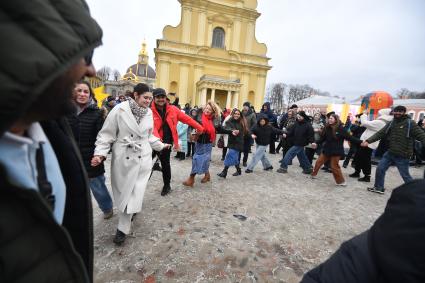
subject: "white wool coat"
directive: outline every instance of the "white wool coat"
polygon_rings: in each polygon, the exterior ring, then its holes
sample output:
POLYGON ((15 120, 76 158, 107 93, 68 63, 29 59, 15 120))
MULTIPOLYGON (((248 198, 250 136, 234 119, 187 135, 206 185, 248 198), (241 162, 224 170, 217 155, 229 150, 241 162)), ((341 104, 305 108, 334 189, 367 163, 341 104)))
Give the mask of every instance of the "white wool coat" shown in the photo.
POLYGON ((152 165, 152 148, 156 151, 162 151, 164 144, 160 140, 152 134, 153 130, 153 117, 150 108, 138 125, 134 116, 131 111, 128 100, 114 107, 107 117, 101 130, 98 134, 96 144, 94 155, 98 155, 106 157, 112 146, 111 172, 111 183, 115 204, 120 212, 125 212, 129 214, 136 213, 141 211, 145 189, 151 173, 152 165))
MULTIPOLYGON (((393 116, 390 116, 391 109, 381 109, 378 113, 379 116, 376 120, 368 121, 367 115, 361 115, 360 120, 361 118, 361 125, 367 128, 366 129, 360 138, 363 141, 367 140, 367 139, 373 135, 381 129, 389 122, 393 119, 393 116)), ((367 146, 372 149, 376 149, 379 145, 379 141, 378 141, 368 145, 370 146, 367 146)))

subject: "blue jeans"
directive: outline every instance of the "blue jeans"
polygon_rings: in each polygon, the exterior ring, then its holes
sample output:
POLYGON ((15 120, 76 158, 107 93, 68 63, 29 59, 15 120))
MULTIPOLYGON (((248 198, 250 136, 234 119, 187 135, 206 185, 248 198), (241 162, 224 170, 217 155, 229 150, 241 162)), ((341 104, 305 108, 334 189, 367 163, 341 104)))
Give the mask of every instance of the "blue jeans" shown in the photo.
POLYGON ((92 178, 89 179, 89 183, 92 193, 98 204, 100 209, 105 213, 105 212, 109 212, 113 207, 113 205, 111 197, 109 193, 105 184, 105 177, 103 174, 99 176, 92 178))
POLYGON ((304 170, 308 170, 312 168, 312 166, 304 152, 304 146, 297 146, 293 145, 287 152, 280 167, 286 169, 288 168, 288 166, 295 156, 297 156, 299 160, 301 166, 304 170))
POLYGON ((266 150, 267 146, 259 145, 257 145, 256 151, 253 157, 253 158, 247 168, 248 169, 252 171, 253 169, 260 160, 261 160, 263 167, 263 169, 266 169, 272 166, 269 160, 267 159, 266 154, 266 150))
POLYGON ((395 165, 399 172, 405 183, 409 182, 413 180, 409 172, 409 159, 396 156, 388 152, 386 152, 382 157, 380 161, 376 170, 375 183, 375 187, 380 189, 384 189, 384 185, 385 177, 386 172, 391 165, 395 165))

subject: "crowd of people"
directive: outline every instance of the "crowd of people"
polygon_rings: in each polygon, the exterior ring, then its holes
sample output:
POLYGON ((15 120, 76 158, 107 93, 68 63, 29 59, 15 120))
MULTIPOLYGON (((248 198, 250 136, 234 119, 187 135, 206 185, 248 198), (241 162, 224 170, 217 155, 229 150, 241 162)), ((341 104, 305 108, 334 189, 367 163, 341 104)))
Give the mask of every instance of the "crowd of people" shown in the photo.
POLYGON ((181 161, 191 156, 192 167, 188 179, 182 184, 193 188, 196 175, 203 175, 201 183, 211 182, 210 165, 214 144, 222 149, 223 170, 217 176, 226 179, 229 167, 235 167, 234 177, 241 178, 243 166, 246 174, 252 173, 257 163, 261 160, 264 170, 271 171, 273 167, 265 152, 269 146, 269 154, 284 153, 277 172, 286 174, 296 155, 304 173, 316 178, 321 167, 332 173, 338 186, 346 185, 339 163, 343 158, 347 167, 352 156, 355 170, 350 176, 362 182, 371 182, 371 156, 381 155, 371 192, 384 193, 385 172, 394 164, 407 184, 394 191, 386 210, 370 230, 346 243, 326 262, 307 274, 302 282, 424 282, 424 222, 423 217, 424 181, 413 181, 409 173, 410 158, 415 154, 417 160, 425 143, 424 126, 411 120, 403 106, 381 110, 377 119, 371 121, 365 113, 358 115, 356 121, 348 121, 343 124, 335 113, 309 115, 293 104, 286 114, 278 117, 266 102, 257 114, 250 102, 245 102, 242 109, 222 109, 213 101, 192 109, 188 103, 181 110, 177 99, 172 103, 168 100, 166 90, 139 84, 124 96, 108 98, 100 110, 90 85, 81 79, 96 75, 92 60, 94 49, 101 45, 102 30, 90 15, 84 1, 40 1, 35 2, 9 1, 2 9, 6 25, 0 32, 6 38, 12 38, 0 53, 2 63, 0 92, 3 98, 0 111, 0 282, 93 282, 93 224, 91 192, 103 213, 104 219, 110 219, 117 209, 118 221, 113 243, 122 246, 130 232, 134 217, 141 212, 144 194, 155 164, 161 171, 163 180, 162 197, 171 193, 171 172, 170 157, 173 149, 181 161), (112 197, 105 186, 105 158, 110 158, 112 197), (345 157, 344 140, 351 143, 349 154, 345 157), (257 148, 249 161, 249 155, 255 142, 257 148), (313 167, 315 154, 319 156, 313 167))

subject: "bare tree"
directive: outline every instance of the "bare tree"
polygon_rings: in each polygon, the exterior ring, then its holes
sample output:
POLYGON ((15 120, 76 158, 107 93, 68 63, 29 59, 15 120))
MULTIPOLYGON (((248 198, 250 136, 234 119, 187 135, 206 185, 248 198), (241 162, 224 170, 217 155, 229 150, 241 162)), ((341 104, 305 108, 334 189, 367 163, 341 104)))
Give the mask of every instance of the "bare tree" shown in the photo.
POLYGON ((396 94, 397 98, 404 99, 425 99, 425 91, 421 92, 415 91, 411 91, 406 88, 401 88, 396 94))
POLYGON ((113 79, 114 81, 118 81, 121 76, 119 71, 115 69, 114 68, 112 75, 113 75, 113 79))
POLYGON ((282 83, 273 83, 275 84, 270 85, 267 90, 266 99, 271 104, 271 108, 275 110, 275 111, 279 113, 284 109, 285 99, 285 90, 287 86, 286 84, 282 83))
POLYGON ((103 82, 109 80, 110 76, 112 72, 111 68, 107 66, 105 66, 101 68, 96 72, 96 74, 103 82))

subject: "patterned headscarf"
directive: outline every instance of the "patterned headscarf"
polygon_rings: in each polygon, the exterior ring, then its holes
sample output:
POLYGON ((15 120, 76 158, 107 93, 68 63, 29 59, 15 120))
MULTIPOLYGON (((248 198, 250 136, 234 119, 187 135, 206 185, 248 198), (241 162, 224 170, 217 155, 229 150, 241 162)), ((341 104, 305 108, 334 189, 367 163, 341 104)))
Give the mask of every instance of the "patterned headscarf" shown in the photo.
POLYGON ((130 97, 128 99, 130 108, 132 113, 134 116, 138 125, 140 122, 144 116, 145 116, 148 111, 148 108, 140 107, 135 101, 135 100, 130 97))

